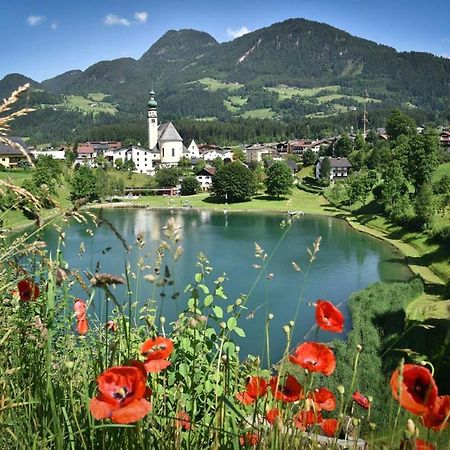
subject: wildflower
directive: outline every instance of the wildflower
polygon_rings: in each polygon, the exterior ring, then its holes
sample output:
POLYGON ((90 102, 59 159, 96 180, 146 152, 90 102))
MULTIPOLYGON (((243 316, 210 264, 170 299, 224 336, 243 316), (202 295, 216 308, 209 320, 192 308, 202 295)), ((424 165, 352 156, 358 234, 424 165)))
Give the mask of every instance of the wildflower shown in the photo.
POLYGON ((333 437, 336 433, 336 432, 338 425, 338 420, 336 419, 324 419, 320 424, 321 427, 326 436, 331 437, 333 437))
POLYGON ((102 419, 111 418, 112 422, 124 424, 133 423, 141 419, 151 411, 151 404, 145 399, 151 392, 146 386, 146 376, 145 372, 137 367, 125 366, 118 366, 109 369, 100 374, 97 379, 98 388, 100 392, 97 396, 91 399, 89 408, 95 419, 102 419))
POLYGON ((236 399, 242 403, 247 404, 251 404, 255 402, 255 400, 265 395, 267 391, 268 386, 266 380, 260 377, 252 376, 248 378, 245 392, 241 392, 236 394, 236 399))
POLYGON ((240 436, 239 441, 239 442, 241 446, 250 447, 254 447, 259 444, 260 438, 259 434, 250 432, 248 432, 240 436))
POLYGON ((273 425, 280 416, 280 411, 277 409, 279 408, 273 408, 266 412, 266 418, 269 423, 273 425))
POLYGON ((156 373, 161 371, 168 367, 172 363, 167 360, 173 350, 173 343, 171 339, 159 336, 155 338, 146 340, 141 347, 141 354, 147 358, 144 363, 147 373, 156 373))
POLYGON ((393 372, 390 382, 392 393, 395 399, 398 400, 402 407, 413 414, 421 416, 428 412, 428 410, 434 403, 436 399, 438 391, 434 380, 431 374, 425 367, 412 364, 405 364, 403 370, 403 379, 401 385, 399 386, 399 369, 393 372), (400 386, 400 397, 399 394, 399 388, 400 386))
POLYGON ((421 419, 424 426, 432 429, 437 432, 444 430, 448 426, 448 422, 450 414, 450 398, 449 394, 444 396, 438 396, 425 414, 421 419))
POLYGON ((355 391, 353 395, 352 394, 352 399, 360 406, 365 409, 368 410, 370 406, 370 404, 369 400, 358 391, 355 391))
POLYGON ((435 450, 435 446, 421 439, 416 439, 415 445, 415 449, 418 450, 435 450))
POLYGON ((116 332, 118 327, 116 322, 112 320, 110 320, 105 324, 106 329, 114 333, 115 332, 116 332))
POLYGON ((35 300, 39 297, 40 291, 38 285, 31 280, 22 280, 17 284, 20 300, 26 302, 35 300))
POLYGON ((320 372, 327 376, 331 375, 335 371, 336 361, 333 352, 326 346, 322 344, 313 342, 304 342, 295 349, 292 355, 289 356, 289 361, 302 367, 311 372, 320 372))
POLYGON ((315 313, 316 321, 318 327, 324 330, 341 333, 343 331, 344 317, 342 313, 331 302, 324 300, 318 300, 316 303, 316 309, 315 313))
POLYGON ((270 381, 270 386, 273 394, 275 398, 284 402, 295 402, 303 398, 303 388, 294 376, 289 375, 285 378, 284 383, 279 382, 279 377, 272 377, 270 381))
POLYGON ((86 309, 87 309, 86 305, 84 301, 80 299, 77 299, 74 305, 74 307, 77 323, 77 330, 80 335, 83 335, 87 333, 88 329, 88 323, 86 315, 86 309))
POLYGON ((294 426, 300 430, 304 431, 310 427, 317 423, 321 423, 323 419, 320 411, 315 411, 313 409, 306 411, 301 411, 293 416, 294 426))
POLYGON ((320 412, 320 410, 333 411, 336 407, 336 400, 334 394, 326 388, 322 387, 317 389, 310 394, 310 398, 314 401, 316 407, 320 412))
POLYGON ((191 429, 191 424, 189 415, 185 412, 181 411, 176 414, 176 423, 177 427, 182 428, 187 431, 191 429))

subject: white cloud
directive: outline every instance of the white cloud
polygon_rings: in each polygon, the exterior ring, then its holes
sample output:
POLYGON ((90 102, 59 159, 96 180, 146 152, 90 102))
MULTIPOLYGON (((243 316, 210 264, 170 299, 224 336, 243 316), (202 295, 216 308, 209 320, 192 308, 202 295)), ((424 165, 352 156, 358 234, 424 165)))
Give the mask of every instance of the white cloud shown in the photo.
POLYGON ((58 23, 54 21, 55 22, 52 22, 50 26, 53 31, 57 31, 55 30, 57 29, 59 24, 58 23))
POLYGON ((26 20, 29 26, 34 27, 34 26, 38 26, 44 23, 47 19, 45 16, 43 16, 29 15, 26 20))
POLYGON ((109 14, 104 18, 103 22, 105 25, 112 26, 116 25, 129 26, 131 25, 131 23, 128 19, 119 17, 119 16, 113 14, 109 14))
POLYGON ((148 13, 145 11, 140 11, 142 12, 137 12, 134 14, 134 18, 135 18, 137 22, 142 24, 147 22, 148 18, 148 13))
POLYGON ((250 31, 246 26, 242 26, 242 27, 236 30, 234 30, 230 28, 227 29, 227 34, 230 38, 234 39, 242 36, 250 32, 250 31))

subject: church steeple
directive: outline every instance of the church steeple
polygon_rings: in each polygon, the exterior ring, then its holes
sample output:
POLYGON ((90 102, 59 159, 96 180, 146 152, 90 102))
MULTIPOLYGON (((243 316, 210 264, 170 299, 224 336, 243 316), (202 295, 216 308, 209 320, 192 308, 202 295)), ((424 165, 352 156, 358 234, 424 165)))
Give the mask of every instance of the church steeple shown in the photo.
POLYGON ((148 103, 148 140, 149 148, 152 149, 156 146, 158 139, 157 107, 157 103, 155 99, 155 92, 152 90, 150 93, 150 99, 148 103))

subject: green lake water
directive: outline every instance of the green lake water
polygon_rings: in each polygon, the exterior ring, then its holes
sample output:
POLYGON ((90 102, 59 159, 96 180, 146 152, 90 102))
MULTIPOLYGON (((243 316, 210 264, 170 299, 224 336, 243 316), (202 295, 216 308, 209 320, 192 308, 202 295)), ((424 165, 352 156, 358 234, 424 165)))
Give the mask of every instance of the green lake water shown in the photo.
MULTIPOLYGON (((286 217, 281 214, 257 213, 231 213, 184 210, 110 209, 102 211, 104 216, 134 249, 127 254, 121 242, 105 224, 97 229, 89 225, 72 222, 65 231, 65 244, 62 249, 63 257, 73 269, 124 274, 125 263, 129 262, 136 273, 138 259, 146 254, 146 263, 153 267, 157 248, 164 236, 164 227, 170 217, 174 217, 181 234, 184 253, 180 260, 170 268, 176 281, 164 299, 158 299, 158 308, 162 308, 168 323, 175 320, 177 313, 185 308, 187 300, 184 287, 194 279, 197 256, 201 251, 209 259, 213 272, 206 282, 212 289, 214 280, 225 273, 228 279, 224 284, 227 300, 216 300, 224 309, 240 295, 249 293, 259 273, 252 265, 261 261, 255 258, 255 242, 259 244, 271 258, 269 265, 247 301, 248 310, 242 316, 239 324, 247 334, 247 339, 236 338, 236 343, 242 348, 241 354, 263 354, 265 318, 269 312, 275 316, 271 324, 271 361, 281 357, 285 344, 282 327, 295 317, 297 306, 301 300, 293 338, 294 343, 307 337, 327 341, 339 336, 314 330, 314 308, 310 303, 318 299, 326 299, 340 306, 346 317, 346 333, 351 327, 345 302, 352 293, 378 281, 406 281, 412 276, 401 255, 392 247, 381 241, 353 230, 345 221, 334 218, 304 215, 295 220, 286 236, 280 241, 283 231, 279 224, 286 217), (307 250, 320 235, 321 239, 320 250, 306 280, 303 274, 309 263, 307 250), (139 233, 144 234, 145 247, 139 250, 134 244, 139 233), (173 288, 181 293, 177 300, 169 298, 173 288), (292 260, 304 270, 300 273, 293 269, 292 260), (80 254, 80 246, 83 242, 85 251, 80 254), (303 300, 299 299, 304 288, 303 300), (93 231, 92 237, 88 229, 93 231)), ((132 298, 144 304, 151 296, 155 286, 141 279, 143 274, 154 273, 149 269, 141 273, 139 284, 135 278, 131 280, 132 298)), ((43 236, 52 251, 56 249, 58 236, 55 230, 48 229, 43 236)), ((99 293, 89 314, 104 315, 104 300, 99 293)), ((120 302, 127 303, 127 296, 124 287, 118 287, 115 292, 120 302)), ((81 296, 82 292, 75 289, 72 294, 81 296)))

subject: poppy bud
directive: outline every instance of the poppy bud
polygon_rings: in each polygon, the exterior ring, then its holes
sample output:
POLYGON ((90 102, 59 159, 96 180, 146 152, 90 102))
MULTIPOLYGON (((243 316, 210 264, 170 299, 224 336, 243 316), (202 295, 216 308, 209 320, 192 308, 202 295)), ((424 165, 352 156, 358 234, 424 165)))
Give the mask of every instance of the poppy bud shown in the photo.
POLYGON ((289 323, 289 325, 292 329, 293 326, 294 328, 295 322, 291 320, 289 323))
POLYGON ((268 319, 269 321, 273 319, 274 317, 274 315, 270 313, 268 315, 268 319))
POLYGON ((286 324, 283 328, 283 330, 288 336, 290 332, 290 327, 287 325, 286 324))
POLYGON ((356 348, 359 353, 361 353, 363 349, 361 345, 359 343, 356 347, 356 348))
POLYGON ((337 392, 338 390, 339 394, 344 395, 345 391, 345 387, 342 385, 338 385, 337 388, 337 392))
POLYGON ((166 320, 167 319, 163 316, 161 316, 160 321, 161 324, 164 324, 166 320))

